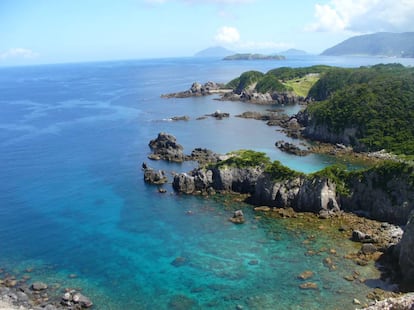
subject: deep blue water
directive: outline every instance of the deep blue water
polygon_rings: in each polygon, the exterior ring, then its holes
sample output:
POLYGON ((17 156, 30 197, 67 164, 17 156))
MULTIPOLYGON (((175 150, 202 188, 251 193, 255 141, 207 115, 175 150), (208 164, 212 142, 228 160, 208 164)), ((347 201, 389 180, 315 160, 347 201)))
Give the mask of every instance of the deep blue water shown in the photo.
MULTIPOLYGON (((206 147, 223 153, 242 148, 249 148, 267 152, 269 156, 293 168, 307 172, 319 170, 336 159, 314 155, 299 158, 279 152, 274 146, 275 141, 289 138, 260 121, 239 119, 233 115, 249 110, 264 110, 268 107, 232 102, 220 102, 211 97, 180 99, 161 99, 160 94, 188 89, 193 81, 227 82, 246 70, 266 71, 277 66, 302 66, 322 63, 341 66, 356 66, 396 60, 368 58, 325 58, 312 56, 281 62, 227 62, 198 59, 170 59, 0 68, 0 266, 20 275, 32 267, 31 278, 66 287, 80 287, 94 300, 97 309, 181 309, 176 305, 191 303, 195 309, 234 309, 238 303, 248 309, 312 309, 353 308, 352 299, 356 297, 362 300, 370 287, 364 284, 348 283, 341 276, 359 267, 337 256, 338 272, 329 272, 322 262, 327 253, 314 256, 304 256, 310 246, 302 243, 310 234, 317 234, 319 238, 311 244, 312 248, 335 248, 341 254, 353 249, 352 243, 343 242, 340 247, 317 230, 289 228, 293 220, 277 220, 259 219, 244 205, 248 221, 244 225, 236 226, 226 221, 236 206, 204 198, 176 196, 168 185, 169 194, 159 195, 155 187, 144 184, 140 167, 149 152, 148 141, 162 131, 173 133, 189 154, 194 147, 206 147), (319 289, 315 291, 299 291, 297 275, 308 268, 314 270, 319 289), (195 118, 219 109, 231 113, 232 117, 222 120, 195 118), (169 117, 187 115, 192 118, 186 122, 170 122, 169 117), (178 257, 185 257, 185 264, 178 266, 171 264, 178 257), (258 265, 248 264, 257 259, 258 265)), ((170 171, 188 171, 193 164, 174 164, 150 162, 152 166, 170 171)), ((378 279, 378 272, 371 267, 360 270, 369 279, 378 279)), ((299 107, 284 107, 288 113, 295 113, 299 107)))

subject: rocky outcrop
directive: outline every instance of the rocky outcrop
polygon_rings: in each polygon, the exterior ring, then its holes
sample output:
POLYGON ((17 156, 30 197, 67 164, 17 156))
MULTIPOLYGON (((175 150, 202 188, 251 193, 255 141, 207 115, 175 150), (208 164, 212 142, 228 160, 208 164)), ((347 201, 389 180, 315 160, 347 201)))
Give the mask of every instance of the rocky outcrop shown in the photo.
POLYGON ((209 81, 209 82, 203 84, 196 82, 193 83, 189 89, 185 91, 167 94, 161 95, 162 98, 179 98, 198 97, 203 96, 220 93, 221 92, 227 92, 230 90, 223 89, 224 85, 209 81))
POLYGON ((274 92, 260 93, 250 89, 246 89, 239 92, 235 91, 231 92, 227 92, 223 94, 220 100, 227 101, 240 101, 252 103, 257 104, 283 104, 281 105, 290 104, 300 104, 305 102, 305 98, 298 96, 292 92, 274 92))
POLYGON ((224 167, 209 169, 199 168, 194 170, 189 173, 181 173, 174 176, 173 186, 174 190, 180 193, 191 194, 209 193, 212 191, 236 192, 241 193, 253 193, 254 191, 257 180, 263 171, 261 167, 241 168, 222 166, 224 167))
POLYGON ((284 141, 277 141, 275 144, 276 147, 282 151, 287 153, 299 156, 304 156, 309 154, 309 151, 304 149, 302 149, 295 145, 295 144, 284 141))
POLYGON ((230 117, 230 114, 226 112, 222 112, 219 110, 218 110, 211 114, 206 115, 209 116, 213 117, 217 119, 221 119, 230 117))
POLYGON ((414 210, 410 215, 406 226, 405 227, 403 236, 399 246, 399 263, 402 279, 402 285, 405 290, 414 291, 414 229, 414 210))
POLYGON ((161 170, 155 170, 151 168, 147 167, 144 170, 144 181, 147 183, 154 184, 158 185, 163 184, 168 182, 168 179, 166 175, 165 171, 161 170))
POLYGON ((387 176, 380 172, 374 169, 366 171, 362 176, 358 175, 349 180, 349 185, 350 191, 349 195, 342 195, 340 200, 343 210, 355 212, 376 220, 388 222, 400 225, 405 225, 409 217, 410 213, 414 208, 414 189, 409 180, 410 176, 403 174, 387 176))
POLYGON ((270 176, 265 173, 258 179, 253 197, 252 202, 258 205, 266 205, 278 208, 287 208, 291 207, 297 211, 305 211, 317 213, 324 217, 328 217, 334 215, 341 210, 337 200, 336 185, 327 179, 300 177, 278 181, 273 181, 270 176))
POLYGON ((149 142, 149 146, 154 153, 147 157, 154 160, 159 160, 161 159, 174 162, 184 162, 185 158, 182 145, 181 145, 176 142, 176 138, 172 135, 167 133, 161 132, 163 133, 159 133, 157 138, 149 142))

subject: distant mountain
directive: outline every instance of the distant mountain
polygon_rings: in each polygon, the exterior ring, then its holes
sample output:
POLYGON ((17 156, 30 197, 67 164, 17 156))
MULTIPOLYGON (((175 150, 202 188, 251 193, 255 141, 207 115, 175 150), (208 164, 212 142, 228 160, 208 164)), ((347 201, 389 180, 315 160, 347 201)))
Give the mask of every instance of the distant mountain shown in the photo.
POLYGON ((276 55, 271 55, 255 54, 245 53, 243 54, 235 54, 228 56, 224 57, 223 60, 284 60, 285 58, 284 56, 276 55))
POLYGON ((198 52, 193 56, 197 57, 216 57, 221 58, 234 54, 234 52, 222 47, 218 46, 214 47, 210 47, 206 49, 202 50, 198 52))
POLYGON ((279 52, 278 54, 286 56, 301 56, 309 54, 307 52, 303 50, 295 49, 292 48, 285 51, 279 52))
POLYGON ((396 57, 414 57, 414 32, 398 33, 389 33, 383 32, 381 33, 377 33, 352 37, 324 51, 321 55, 333 56, 356 55, 381 56, 396 57))

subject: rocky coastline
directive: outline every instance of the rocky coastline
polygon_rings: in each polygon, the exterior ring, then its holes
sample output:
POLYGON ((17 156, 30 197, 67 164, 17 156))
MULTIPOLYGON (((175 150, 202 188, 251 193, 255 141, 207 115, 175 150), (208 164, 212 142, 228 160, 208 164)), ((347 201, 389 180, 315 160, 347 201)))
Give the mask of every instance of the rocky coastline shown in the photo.
POLYGON ((18 278, 2 269, 1 268, 0 273, 2 277, 0 281, 0 309, 15 310, 13 309, 24 310, 79 310, 93 308, 93 303, 87 296, 83 295, 79 289, 68 288, 62 289, 56 286, 51 286, 42 282, 32 282, 30 285, 30 276, 25 276, 18 278))
POLYGON ((233 91, 230 89, 226 89, 224 84, 216 83, 210 81, 203 84, 196 82, 191 85, 190 89, 184 91, 166 94, 161 95, 161 98, 179 98, 198 97, 211 95, 216 94, 222 94, 233 91))
POLYGON ((180 98, 199 97, 217 94, 221 96, 216 100, 225 101, 238 101, 251 103, 268 105, 275 104, 287 105, 294 104, 307 104, 308 99, 297 95, 293 92, 289 91, 285 91, 277 92, 277 91, 261 93, 251 89, 238 90, 236 89, 226 88, 226 85, 210 81, 203 84, 195 81, 188 90, 173 93, 163 94, 162 93, 161 98, 180 98))
MULTIPOLYGON (((351 228, 343 228, 350 233, 351 240, 362 243, 360 251, 348 257, 360 265, 366 264, 367 260, 380 258, 387 266, 387 274, 400 285, 401 292, 414 290, 414 254, 412 250, 414 245, 414 193, 410 170, 393 171, 387 166, 383 168, 370 168, 358 173, 344 176, 344 180, 326 172, 307 175, 291 171, 285 167, 277 165, 270 170, 265 164, 256 163, 238 167, 237 162, 246 163, 245 159, 237 160, 237 154, 228 154, 224 156, 211 153, 208 158, 214 158, 214 162, 206 160, 191 172, 174 174, 172 184, 174 191, 179 194, 202 195, 210 196, 219 193, 232 193, 247 194, 247 201, 261 211, 279 214, 288 214, 286 210, 297 212, 311 212, 321 219, 333 219, 347 217, 351 214, 356 214, 361 220, 365 225, 354 223, 351 228)), ((244 218, 234 215, 232 219, 236 223, 244 223, 244 218)), ((338 149, 346 149, 346 147, 339 145, 338 149)))

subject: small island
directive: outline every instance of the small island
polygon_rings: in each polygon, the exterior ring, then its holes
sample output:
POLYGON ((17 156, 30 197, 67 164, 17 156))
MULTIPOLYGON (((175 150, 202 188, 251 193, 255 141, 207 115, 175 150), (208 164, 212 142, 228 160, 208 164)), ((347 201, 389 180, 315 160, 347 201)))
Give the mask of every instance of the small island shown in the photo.
POLYGON ((236 54, 224 57, 223 60, 230 60, 228 61, 237 60, 285 60, 286 58, 285 56, 279 55, 270 55, 246 53, 238 53, 236 54))

